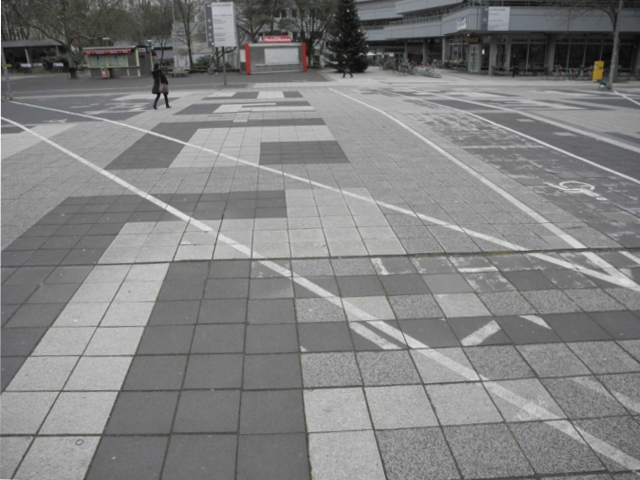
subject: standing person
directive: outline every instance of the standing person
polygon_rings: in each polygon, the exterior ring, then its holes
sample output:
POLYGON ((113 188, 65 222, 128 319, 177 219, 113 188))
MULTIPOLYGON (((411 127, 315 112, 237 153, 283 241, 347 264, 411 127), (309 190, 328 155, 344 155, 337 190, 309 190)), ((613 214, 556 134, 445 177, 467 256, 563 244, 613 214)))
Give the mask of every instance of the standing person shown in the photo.
POLYGON ((152 72, 154 83, 152 89, 152 93, 157 95, 156 96, 153 107, 155 109, 157 109, 157 104, 161 94, 163 94, 165 100, 166 108, 171 108, 169 104, 168 97, 168 81, 164 73, 162 72, 158 63, 156 63, 152 72))
POLYGON ((353 75, 351 69, 351 63, 349 58, 347 54, 343 54, 343 77, 344 79, 347 73, 349 74, 352 79, 353 75))

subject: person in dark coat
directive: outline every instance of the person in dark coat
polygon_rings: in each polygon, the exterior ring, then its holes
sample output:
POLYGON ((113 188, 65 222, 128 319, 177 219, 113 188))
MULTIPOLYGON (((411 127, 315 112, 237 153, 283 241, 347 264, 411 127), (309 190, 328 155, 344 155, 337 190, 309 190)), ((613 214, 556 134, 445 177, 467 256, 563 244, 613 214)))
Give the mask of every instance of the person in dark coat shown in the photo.
POLYGON ((348 54, 343 54, 341 61, 343 69, 343 77, 344 79, 347 73, 349 74, 352 79, 353 77, 350 58, 346 55, 348 54))
POLYGON ((157 104, 161 94, 162 93, 164 96, 166 108, 171 108, 168 101, 168 81, 165 75, 161 70, 159 64, 156 63, 152 72, 154 83, 152 89, 152 93, 157 95, 156 96, 153 107, 155 109, 157 109, 157 104), (160 84, 166 86, 166 90, 161 93, 160 84))

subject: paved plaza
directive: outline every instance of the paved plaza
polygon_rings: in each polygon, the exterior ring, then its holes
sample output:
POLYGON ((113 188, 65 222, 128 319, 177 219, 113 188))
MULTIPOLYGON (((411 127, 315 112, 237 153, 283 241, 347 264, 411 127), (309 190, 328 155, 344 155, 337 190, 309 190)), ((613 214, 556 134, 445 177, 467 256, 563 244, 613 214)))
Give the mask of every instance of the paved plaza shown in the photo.
POLYGON ((2 367, 0 478, 47 480, 312 480, 515 479, 628 480, 640 478, 640 82, 623 83, 612 93, 591 83, 488 77, 445 71, 441 79, 400 76, 374 68, 351 79, 329 71, 257 76, 230 74, 227 87, 217 75, 170 80, 171 109, 153 110, 150 79, 70 81, 61 76, 14 79, 14 102, 2 102, 2 367))

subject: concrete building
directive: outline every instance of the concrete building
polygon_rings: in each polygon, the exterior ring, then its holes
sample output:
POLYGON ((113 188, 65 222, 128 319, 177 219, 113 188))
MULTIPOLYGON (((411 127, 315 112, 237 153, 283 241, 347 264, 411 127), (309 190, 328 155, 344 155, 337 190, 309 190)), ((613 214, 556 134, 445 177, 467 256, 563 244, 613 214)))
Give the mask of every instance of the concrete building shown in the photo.
MULTIPOLYGON (((370 51, 374 53, 391 54, 418 62, 437 60, 452 68, 460 68, 471 72, 494 74, 508 71, 517 63, 520 73, 530 74, 548 72, 558 65, 565 69, 591 65, 598 60, 603 60, 607 66, 611 58, 613 43, 612 22, 606 13, 597 10, 581 11, 574 8, 551 7, 539 0, 357 0, 359 15, 367 34, 370 51)), ((629 74, 640 67, 640 0, 626 0, 620 20, 620 49, 619 66, 621 75, 629 74)))

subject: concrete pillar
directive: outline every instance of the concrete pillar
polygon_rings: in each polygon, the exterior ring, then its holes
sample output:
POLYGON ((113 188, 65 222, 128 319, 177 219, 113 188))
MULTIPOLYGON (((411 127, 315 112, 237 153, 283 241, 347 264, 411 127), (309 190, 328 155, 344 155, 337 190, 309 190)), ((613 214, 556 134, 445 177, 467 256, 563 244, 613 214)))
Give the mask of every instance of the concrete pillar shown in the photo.
POLYGON ((631 66, 632 66, 632 75, 636 70, 640 69, 640 36, 636 36, 635 47, 635 54, 634 59, 631 66))
POLYGON ((403 61, 407 61, 408 57, 408 40, 407 42, 405 39, 404 44, 403 61))
MULTIPOLYGON (((422 63, 424 64, 427 60, 427 40, 425 39, 423 39, 422 50, 422 63)), ((431 60, 430 58, 429 60, 431 60)))
POLYGON ((498 50, 497 36, 491 36, 490 41, 489 64, 488 74, 493 76, 494 70, 494 66, 497 62, 498 50))
POLYGON ((506 49, 505 53, 506 57, 506 62, 505 67, 508 71, 511 67, 511 38, 508 38, 507 44, 506 45, 506 49))
POLYGON ((59 50, 59 48, 57 44, 55 47, 56 56, 59 56, 60 55, 59 50))
POLYGON ((26 63, 32 64, 31 63, 31 57, 27 48, 24 48, 26 59, 26 63))
POLYGON ((449 42, 447 38, 443 36, 442 41, 442 61, 444 62, 448 60, 448 48, 449 42))
POLYGON ((556 35, 550 35, 548 39, 547 46, 547 54, 545 67, 548 72, 552 72, 554 67, 555 54, 556 46, 556 35))

